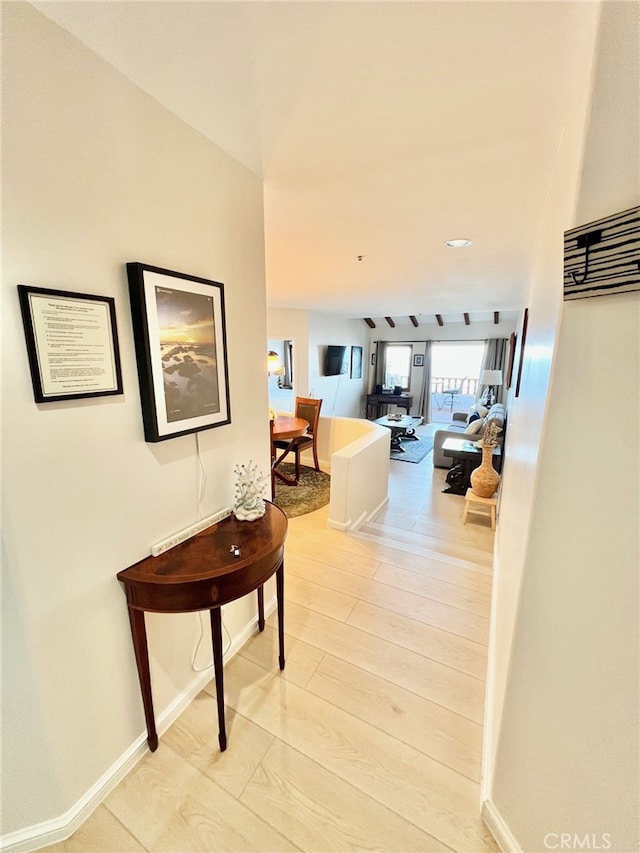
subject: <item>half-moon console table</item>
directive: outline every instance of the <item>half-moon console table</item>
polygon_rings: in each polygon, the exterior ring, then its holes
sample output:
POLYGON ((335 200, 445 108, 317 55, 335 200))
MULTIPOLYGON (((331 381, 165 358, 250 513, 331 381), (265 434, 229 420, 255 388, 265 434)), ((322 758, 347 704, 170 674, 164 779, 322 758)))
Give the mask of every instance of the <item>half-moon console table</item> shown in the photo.
POLYGON ((284 545, 288 523, 285 513, 272 503, 266 502, 266 514, 255 521, 239 521, 230 516, 156 557, 148 557, 118 573, 117 577, 123 583, 127 600, 134 649, 142 695, 150 750, 156 751, 158 744, 152 698, 147 639, 144 611, 164 613, 188 612, 208 609, 210 613, 219 728, 218 738, 221 751, 226 750, 226 736, 224 708, 223 659, 221 606, 256 590, 258 594, 258 628, 264 630, 264 603, 263 584, 276 573, 280 669, 284 669, 284 545))

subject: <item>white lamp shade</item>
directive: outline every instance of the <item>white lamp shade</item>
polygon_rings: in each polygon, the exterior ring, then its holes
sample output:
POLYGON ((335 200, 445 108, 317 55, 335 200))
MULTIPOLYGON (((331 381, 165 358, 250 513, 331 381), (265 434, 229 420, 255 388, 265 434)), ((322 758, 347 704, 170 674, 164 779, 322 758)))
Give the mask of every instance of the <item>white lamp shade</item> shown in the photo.
POLYGON ((284 374, 284 369, 281 363, 280 358, 277 352, 273 351, 268 351, 268 371, 269 375, 280 375, 284 374))
POLYGON ((483 370, 481 378, 481 385, 494 386, 501 386, 503 383, 502 370, 483 370))

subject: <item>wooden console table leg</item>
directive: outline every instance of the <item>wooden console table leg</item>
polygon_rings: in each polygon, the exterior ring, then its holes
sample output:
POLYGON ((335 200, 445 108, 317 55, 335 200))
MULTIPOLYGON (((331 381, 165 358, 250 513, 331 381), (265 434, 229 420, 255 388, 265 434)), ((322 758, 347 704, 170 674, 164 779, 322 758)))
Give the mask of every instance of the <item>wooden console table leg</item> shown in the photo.
POLYGON ((278 615, 279 656, 279 666, 282 671, 285 666, 284 635, 284 560, 276 572, 277 603, 278 615))
POLYGON ((265 626, 264 605, 264 590, 263 586, 257 587, 258 607, 258 626, 260 632, 264 631, 265 626))
POLYGON ((223 657, 222 650, 222 628, 221 611, 219 607, 210 609, 210 610, 215 680, 218 712, 219 732, 218 738, 221 751, 225 751, 227 746, 226 735, 224 701, 223 657))
POLYGON ((158 738, 156 730, 152 697, 148 649, 144 611, 128 606, 128 610, 137 667, 143 702, 144 712, 148 735, 147 739, 149 747, 152 752, 158 748, 158 738))

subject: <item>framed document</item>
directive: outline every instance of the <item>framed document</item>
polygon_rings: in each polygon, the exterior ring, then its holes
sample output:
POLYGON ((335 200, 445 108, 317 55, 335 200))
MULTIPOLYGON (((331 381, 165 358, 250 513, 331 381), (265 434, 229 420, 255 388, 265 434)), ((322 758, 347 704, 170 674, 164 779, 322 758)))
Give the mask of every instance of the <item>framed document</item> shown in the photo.
POLYGON ((123 394, 114 298, 19 285, 18 289, 35 401, 39 403, 119 394, 123 394))
POLYGON ((145 438, 147 442, 155 442, 231 423, 229 394, 224 297, 224 284, 135 262, 127 263, 127 267, 145 438))

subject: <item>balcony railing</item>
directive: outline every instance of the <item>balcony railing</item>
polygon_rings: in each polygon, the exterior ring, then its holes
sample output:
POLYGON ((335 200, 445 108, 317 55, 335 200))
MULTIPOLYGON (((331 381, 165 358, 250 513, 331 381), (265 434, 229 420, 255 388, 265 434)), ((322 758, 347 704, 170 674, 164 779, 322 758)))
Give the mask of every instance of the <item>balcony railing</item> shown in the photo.
POLYGON ((478 379, 466 377, 433 377, 431 384, 432 397, 431 416, 433 422, 440 423, 446 423, 450 422, 454 411, 467 412, 474 403, 478 386, 478 379))
POLYGON ((432 377, 431 384, 431 392, 437 394, 441 394, 455 389, 459 389, 457 393, 464 396, 471 396, 475 397, 477 392, 478 378, 460 377, 432 377))

